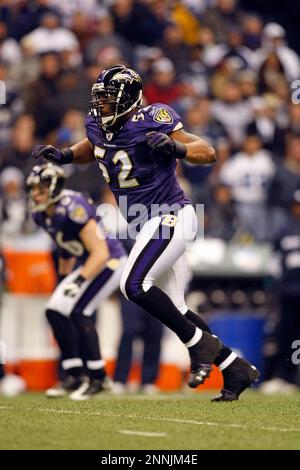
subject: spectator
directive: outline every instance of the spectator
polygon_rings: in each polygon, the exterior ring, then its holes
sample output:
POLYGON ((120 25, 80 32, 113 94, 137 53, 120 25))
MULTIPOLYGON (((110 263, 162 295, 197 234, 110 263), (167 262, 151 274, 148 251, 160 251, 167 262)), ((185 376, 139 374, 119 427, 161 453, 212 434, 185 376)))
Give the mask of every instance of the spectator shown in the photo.
POLYGON ((23 37, 21 43, 27 54, 43 54, 49 52, 54 52, 71 51, 75 54, 78 54, 79 44, 75 35, 67 29, 60 26, 59 23, 59 19, 57 15, 53 13, 46 13, 41 19, 40 26, 29 34, 23 37))
POLYGON ((206 236, 214 238, 220 238, 228 242, 234 237, 240 227, 240 223, 237 216, 233 200, 231 188, 225 185, 221 184, 213 188, 211 194, 211 203, 206 207, 207 217, 205 232, 206 236))
POLYGON ((299 78, 300 74, 300 61, 296 52, 289 48, 286 43, 286 33, 283 27, 276 23, 268 23, 263 30, 262 48, 257 51, 258 63, 261 67, 268 57, 272 57, 274 62, 274 56, 276 56, 280 64, 289 83, 299 78))
POLYGON ((233 144, 234 148, 238 148, 242 145, 246 130, 247 127, 253 119, 253 111, 250 102, 242 100, 241 88, 238 81, 228 80, 223 89, 223 95, 221 100, 217 100, 213 103, 213 107, 212 109, 213 115, 224 127, 233 144))
POLYGON ((90 18, 98 17, 99 13, 101 15, 103 10, 106 10, 99 4, 98 0, 49 0, 49 5, 55 9, 61 16, 63 24, 66 28, 70 27, 72 23, 72 19, 74 15, 79 12, 89 19, 90 18))
POLYGON ((37 80, 26 87, 24 92, 25 98, 26 110, 35 117, 37 125, 37 135, 43 137, 49 132, 55 129, 59 124, 62 111, 59 94, 59 81, 62 75, 62 69, 59 54, 50 53, 43 56, 42 55, 41 62, 40 74, 37 80))
MULTIPOLYGON (((103 184, 102 184, 97 171, 95 171, 95 162, 88 165, 69 165, 66 169, 66 173, 68 177, 66 183, 67 187, 73 190, 81 192, 91 197, 95 202, 99 202, 101 192, 103 184)), ((85 113, 80 112, 75 109, 69 109, 64 115, 59 128, 55 130, 52 134, 47 137, 47 141, 60 148, 68 147, 85 138, 85 129, 84 125, 85 117, 85 113)))
POLYGON ((236 211, 242 226, 247 231, 258 241, 267 240, 270 233, 270 227, 268 219, 267 200, 268 192, 268 188, 274 173, 274 165, 270 156, 262 147, 262 143, 257 133, 256 129, 250 129, 243 145, 242 151, 238 153, 230 160, 223 165, 220 174, 220 181, 231 188, 233 197, 236 207, 236 211))
POLYGON ((269 198, 272 220, 273 234, 278 232, 286 225, 288 216, 289 209, 293 199, 294 192, 300 188, 300 134, 296 133, 288 133, 286 137, 286 152, 283 160, 277 162, 274 175, 269 192, 269 198))
POLYGON ((144 94, 149 104, 157 102, 162 102, 171 105, 182 96, 183 88, 181 84, 176 81, 175 69, 172 62, 168 58, 162 57, 153 62, 152 67, 152 77, 150 81, 146 84, 144 90, 144 94))
POLYGON ((28 114, 23 115, 19 116, 14 125, 12 132, 10 143, 2 151, 0 162, 0 169, 13 166, 22 171, 24 175, 28 174, 35 162, 30 161, 29 156, 35 143, 35 133, 36 125, 33 116, 28 114))
POLYGON ((13 65, 17 64, 21 61, 22 55, 19 45, 15 39, 9 37, 8 33, 8 29, 6 23, 0 21, 0 61, 5 63, 9 65, 13 65))
POLYGON ((24 103, 17 85, 13 81, 9 79, 8 74, 8 67, 4 63, 0 63, 0 82, 5 84, 5 88, 4 90, 5 94, 3 103, 3 98, 1 98, 0 114, 0 148, 6 146, 10 142, 11 136, 11 131, 14 123, 18 116, 23 112, 24 108, 24 103))
POLYGON ((238 27, 241 23, 242 17, 242 11, 238 7, 237 0, 217 0, 215 5, 208 9, 201 18, 203 24, 213 30, 216 36, 217 43, 226 43, 226 39, 228 28, 234 27, 238 27))
POLYGON ((237 28, 232 28, 227 30, 227 37, 225 42, 214 46, 209 48, 206 53, 204 57, 205 62, 208 67, 213 68, 220 64, 224 59, 229 60, 234 64, 234 69, 237 70, 254 69, 255 66, 254 53, 243 44, 243 39, 241 30, 237 28))
POLYGON ((275 131, 274 142, 274 148, 277 157, 281 158, 285 154, 286 148, 285 149, 286 141, 286 136, 291 133, 300 135, 300 106, 297 104, 290 103, 288 109, 288 118, 285 126, 277 126, 275 131))
POLYGON ((88 41, 84 49, 84 57, 88 63, 92 63, 99 62, 99 53, 104 49, 109 47, 113 47, 120 51, 121 55, 130 63, 132 63, 133 59, 132 51, 129 44, 126 39, 114 30, 114 25, 112 16, 108 12, 104 12, 102 17, 100 18, 97 30, 97 34, 88 41))
POLYGON ((84 124, 85 116, 86 115, 75 109, 69 108, 67 112, 64 115, 60 127, 53 132, 53 134, 48 136, 47 141, 52 144, 61 148, 71 146, 75 143, 85 138, 85 128, 84 124))
POLYGON ((113 0, 111 9, 111 13, 113 18, 115 31, 123 36, 132 46, 143 45, 153 46, 158 44, 162 38, 163 32, 169 21, 165 16, 165 11, 160 9, 160 5, 161 1, 156 2, 158 5, 158 10, 156 10, 155 2, 147 4, 133 1, 134 0, 113 0))
POLYGON ((285 112, 281 107, 281 103, 279 98, 274 94, 270 93, 266 93, 260 97, 253 97, 252 101, 254 113, 254 119, 250 126, 255 125, 258 133, 263 141, 264 147, 271 151, 273 150, 276 129, 276 125, 279 124, 281 116, 281 112, 285 112))
MULTIPOLYGON (((186 128, 190 132, 201 136, 210 143, 218 151, 219 144, 227 135, 224 127, 212 115, 211 108, 211 104, 208 98, 200 98, 202 99, 195 100, 188 110, 184 119, 186 128)), ((211 166, 196 166, 183 161, 183 172, 191 186, 192 199, 194 203, 207 203, 210 196, 210 186, 208 177, 213 167, 211 166)))
POLYGON ((203 45, 200 43, 191 48, 189 56, 189 64, 182 73, 180 79, 186 84, 192 86, 197 96, 207 96, 209 91, 208 84, 208 70, 205 64, 203 59, 204 49, 203 45))
MULTIPOLYGON (((171 11, 171 18, 180 30, 182 39, 184 44, 191 46, 195 45, 198 41, 198 37, 200 25, 198 19, 189 8, 180 1, 175 0, 173 7, 171 11)), ((167 1, 163 3, 167 5, 167 1)))
POLYGON ((267 92, 273 90, 276 83, 281 79, 286 79, 285 73, 283 65, 281 61, 276 53, 273 52, 267 55, 266 54, 264 61, 262 62, 258 71, 258 88, 261 93, 267 92))
POLYGON ((261 44, 261 40, 263 25, 262 19, 257 15, 252 13, 250 14, 245 14, 242 20, 243 38, 243 44, 251 50, 255 51, 260 48, 261 44))
POLYGON ((163 40, 160 45, 164 55, 171 60, 174 66, 179 77, 180 77, 189 70, 190 66, 190 48, 183 42, 183 38, 182 33, 180 27, 176 24, 169 24, 165 29, 163 35, 163 40))
POLYGON ((261 389, 264 393, 269 394, 279 393, 286 394, 290 394, 297 391, 299 384, 297 381, 297 366, 292 360, 294 341, 298 339, 298 334, 300 327, 299 309, 300 293, 300 263, 299 259, 300 241, 300 189, 293 194, 291 205, 291 214, 285 226, 277 235, 274 242, 274 249, 273 258, 276 257, 277 267, 275 271, 273 262, 273 274, 276 280, 276 285, 280 303, 280 319, 277 332, 279 363, 271 379, 262 384, 261 389))

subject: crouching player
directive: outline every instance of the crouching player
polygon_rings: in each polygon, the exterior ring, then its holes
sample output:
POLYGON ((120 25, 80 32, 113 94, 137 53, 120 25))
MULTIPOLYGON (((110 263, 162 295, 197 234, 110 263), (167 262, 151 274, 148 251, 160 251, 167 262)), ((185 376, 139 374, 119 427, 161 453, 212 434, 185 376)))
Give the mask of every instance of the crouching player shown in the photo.
POLYGON ((120 279, 126 259, 126 254, 120 242, 106 237, 101 225, 101 221, 97 218, 95 206, 80 193, 69 190, 63 190, 65 177, 62 168, 49 163, 39 166, 35 166, 27 179, 26 185, 33 217, 37 225, 45 229, 59 247, 59 273, 60 281, 46 307, 46 315, 62 354, 62 365, 66 378, 59 384, 46 392, 49 397, 63 396, 69 394, 72 399, 85 400, 106 389, 107 381, 104 366, 104 362, 101 358, 98 335, 91 317, 97 306, 119 287, 120 279), (83 344, 88 380, 83 373, 83 361, 80 355, 78 343, 83 344))

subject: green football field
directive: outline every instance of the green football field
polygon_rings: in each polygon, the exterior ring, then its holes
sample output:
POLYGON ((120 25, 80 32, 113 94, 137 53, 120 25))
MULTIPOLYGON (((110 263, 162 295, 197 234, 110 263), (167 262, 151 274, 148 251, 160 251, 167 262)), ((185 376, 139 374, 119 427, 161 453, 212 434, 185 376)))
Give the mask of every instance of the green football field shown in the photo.
POLYGON ((267 397, 254 390, 243 394, 239 402, 229 403, 213 403, 209 401, 211 395, 201 393, 185 394, 163 394, 152 397, 143 395, 115 396, 104 394, 98 398, 87 402, 72 402, 66 398, 48 399, 41 394, 26 394, 17 398, 0 398, 0 449, 96 449, 100 450, 133 449, 153 450, 158 449, 194 449, 300 449, 300 393, 289 397, 267 397))

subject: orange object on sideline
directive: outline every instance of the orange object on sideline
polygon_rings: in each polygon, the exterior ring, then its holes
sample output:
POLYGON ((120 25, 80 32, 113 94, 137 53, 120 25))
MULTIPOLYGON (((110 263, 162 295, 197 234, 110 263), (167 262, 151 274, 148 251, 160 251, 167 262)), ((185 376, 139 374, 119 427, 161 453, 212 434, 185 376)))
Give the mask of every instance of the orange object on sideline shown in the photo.
POLYGON ((7 286, 10 292, 18 294, 45 294, 52 293, 56 284, 56 277, 52 258, 50 253, 46 251, 37 252, 17 251, 5 248, 3 252, 7 274, 7 286))
POLYGON ((44 390, 52 386, 56 383, 58 379, 57 374, 57 361, 52 359, 43 359, 39 360, 35 359, 33 360, 20 360, 18 368, 19 372, 25 381, 27 385, 27 389, 33 391, 39 391, 44 390))
POLYGON ((183 374, 181 369, 177 366, 173 364, 161 364, 159 370, 159 374, 156 383, 160 390, 165 391, 173 391, 180 390, 183 385, 183 374))

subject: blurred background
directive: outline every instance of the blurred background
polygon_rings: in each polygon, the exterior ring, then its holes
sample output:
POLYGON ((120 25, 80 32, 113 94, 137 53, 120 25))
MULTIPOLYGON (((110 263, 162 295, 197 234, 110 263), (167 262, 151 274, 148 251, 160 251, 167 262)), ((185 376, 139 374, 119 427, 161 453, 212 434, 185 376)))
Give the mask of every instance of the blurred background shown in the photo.
MULTIPOLYGON (((203 316, 222 339, 256 365, 262 372, 262 391, 292 393, 300 386, 298 366, 292 362, 293 344, 300 336, 300 214, 300 109, 298 102, 300 95, 300 39, 299 35, 300 3, 290 0, 284 0, 284 11, 280 0, 9 0, 0 0, 0 80, 6 84, 6 101, 0 105, 0 174, 1 298, 0 339, 5 342, 7 359, 6 370, 23 378, 28 390, 43 390, 56 381, 57 350, 43 313, 44 303, 56 285, 55 251, 48 237, 34 226, 27 211, 23 183, 33 164, 29 154, 36 143, 45 143, 66 148, 85 137, 84 123, 91 86, 103 68, 121 62, 135 68, 144 80, 144 104, 163 102, 173 107, 181 116, 185 129, 206 139, 217 149, 217 162, 214 166, 197 167, 184 163, 177 167, 182 186, 195 204, 204 204, 205 239, 199 238, 189 251, 190 280, 188 294, 188 305, 203 316)), ((155 383, 159 390, 178 390, 183 386, 188 364, 187 352, 170 331, 164 331, 161 346, 159 376, 155 383)), ((113 373, 122 328, 120 300, 117 294, 99 307, 97 320, 103 353, 109 371, 113 373)), ((83 166, 67 166, 67 187, 91 195, 97 205, 109 199, 102 176, 94 164, 83 166)), ((142 343, 136 338, 129 381, 133 386, 140 378, 142 343)), ((220 374, 216 370, 206 387, 214 388, 221 385, 220 374)))

